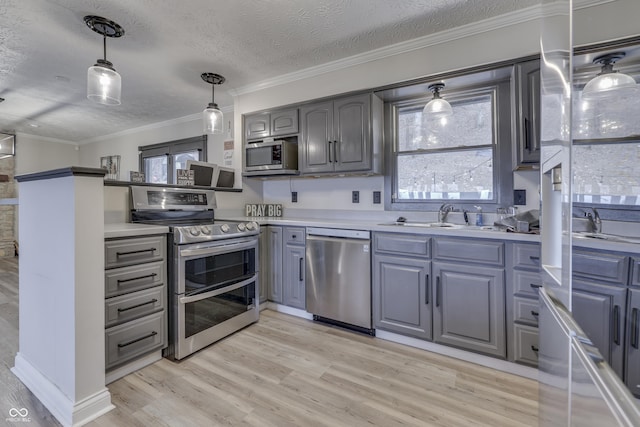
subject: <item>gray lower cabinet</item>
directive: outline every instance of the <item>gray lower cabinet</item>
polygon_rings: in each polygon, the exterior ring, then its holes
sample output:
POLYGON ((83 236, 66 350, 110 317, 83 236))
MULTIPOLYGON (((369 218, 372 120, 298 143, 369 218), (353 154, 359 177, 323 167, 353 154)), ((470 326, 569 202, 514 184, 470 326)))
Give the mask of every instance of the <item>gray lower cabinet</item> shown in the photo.
POLYGON ((167 316, 166 262, 164 258, 166 251, 166 237, 162 235, 105 240, 105 321, 106 371, 118 368, 144 355, 164 348, 167 344, 167 316))
POLYGON ((269 280, 270 270, 271 272, 270 263, 269 240, 269 231, 268 233, 269 226, 260 226, 259 245, 259 266, 260 270, 259 279, 260 280, 259 287, 259 301, 261 304, 267 301, 268 297, 269 280))
POLYGON ((624 347, 623 343, 624 337, 624 324, 627 288, 623 287, 612 286, 593 283, 584 280, 574 279, 572 291, 572 315, 605 359, 617 374, 622 378, 623 374, 624 347))
POLYGON ((625 362, 626 370, 625 381, 628 388, 636 397, 640 397, 640 289, 630 289, 628 292, 628 313, 626 325, 626 340, 625 362))
POLYGON ((432 339, 431 262, 431 237, 424 235, 416 235, 400 233, 386 233, 378 232, 373 234, 373 248, 372 303, 374 328, 428 340, 432 339))
POLYGON ((283 303, 289 306, 302 309, 305 309, 305 280, 304 276, 305 262, 305 246, 301 245, 287 243, 285 246, 283 259, 284 263, 283 303))
POLYGON ((433 321, 434 341, 506 359, 505 320, 505 296, 504 269, 434 261, 432 265, 435 284, 433 288, 434 312, 433 321))
POLYGON ((283 248, 283 228, 280 226, 269 226, 267 230, 267 237, 269 265, 268 272, 268 290, 267 294, 269 300, 274 302, 281 303, 283 302, 283 264, 282 260, 283 248))

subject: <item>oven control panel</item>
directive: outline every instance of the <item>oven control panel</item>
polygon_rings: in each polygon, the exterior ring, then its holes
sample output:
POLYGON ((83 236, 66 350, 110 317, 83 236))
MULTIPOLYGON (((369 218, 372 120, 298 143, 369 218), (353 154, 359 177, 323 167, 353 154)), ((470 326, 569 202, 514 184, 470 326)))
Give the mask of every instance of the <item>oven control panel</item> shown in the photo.
POLYGON ((179 244, 184 244, 211 241, 239 237, 250 236, 259 234, 259 225, 255 222, 251 221, 249 222, 216 222, 209 224, 205 224, 185 226, 174 226, 173 231, 174 239, 174 243, 179 244))

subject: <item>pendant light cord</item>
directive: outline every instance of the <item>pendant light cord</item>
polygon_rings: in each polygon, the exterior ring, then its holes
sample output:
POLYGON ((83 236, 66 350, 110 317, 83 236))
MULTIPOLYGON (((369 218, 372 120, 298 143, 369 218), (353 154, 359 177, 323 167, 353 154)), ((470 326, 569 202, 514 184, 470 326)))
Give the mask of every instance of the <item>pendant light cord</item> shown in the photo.
POLYGON ((105 63, 107 61, 106 54, 106 35, 103 35, 103 47, 104 55, 104 59, 105 63))
POLYGON ((215 104, 215 83, 212 83, 212 104, 215 104))

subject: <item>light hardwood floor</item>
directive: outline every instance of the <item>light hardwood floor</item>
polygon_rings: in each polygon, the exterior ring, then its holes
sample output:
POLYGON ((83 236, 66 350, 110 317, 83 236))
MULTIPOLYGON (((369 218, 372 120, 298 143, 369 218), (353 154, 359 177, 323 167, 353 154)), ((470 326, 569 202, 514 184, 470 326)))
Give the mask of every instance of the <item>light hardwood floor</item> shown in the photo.
MULTIPOLYGON (((260 321, 178 363, 164 359, 108 385, 117 408, 89 424, 96 427, 119 426, 330 426, 464 426, 475 425, 498 426, 537 426, 537 382, 458 360, 267 310, 262 312, 260 321)), ((2 400, 3 405, 29 407, 35 425, 56 425, 46 411, 9 371, 17 348, 17 269, 8 262, 0 262, 0 302, 3 313, 0 325, 2 332, 3 361, 0 384, 4 388, 9 387, 11 398, 2 400), (4 316, 5 304, 14 304, 13 315, 4 316)))

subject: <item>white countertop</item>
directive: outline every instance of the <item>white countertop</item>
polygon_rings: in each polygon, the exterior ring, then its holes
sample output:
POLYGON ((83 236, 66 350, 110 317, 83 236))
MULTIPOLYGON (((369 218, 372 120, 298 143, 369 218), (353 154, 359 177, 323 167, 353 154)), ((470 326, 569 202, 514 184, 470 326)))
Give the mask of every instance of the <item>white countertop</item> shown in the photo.
POLYGON ((165 234, 169 232, 168 226, 132 223, 111 223, 109 224, 105 224, 104 229, 104 235, 105 239, 127 237, 142 236, 158 234, 165 234))

